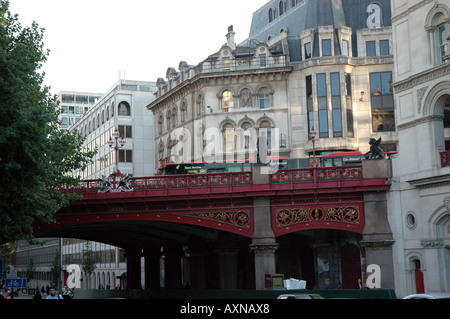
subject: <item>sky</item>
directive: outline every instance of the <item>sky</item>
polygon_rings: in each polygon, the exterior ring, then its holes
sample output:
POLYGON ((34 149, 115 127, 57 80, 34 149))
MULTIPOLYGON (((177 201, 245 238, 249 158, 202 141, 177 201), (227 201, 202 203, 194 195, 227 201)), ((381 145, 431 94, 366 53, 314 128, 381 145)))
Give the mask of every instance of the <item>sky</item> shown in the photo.
POLYGON ((43 43, 50 53, 41 71, 45 72, 44 84, 51 87, 51 93, 56 94, 60 91, 90 92, 104 94, 121 78, 129 80, 150 81, 155 82, 160 77, 164 78, 169 67, 177 69, 181 60, 195 66, 213 53, 217 52, 226 41, 226 34, 230 25, 234 26, 235 40, 237 45, 248 37, 253 13, 270 0, 229 0, 225 1, 211 0, 126 0, 10 0, 10 13, 19 15, 19 21, 22 27, 30 26, 33 21, 45 29, 43 43))

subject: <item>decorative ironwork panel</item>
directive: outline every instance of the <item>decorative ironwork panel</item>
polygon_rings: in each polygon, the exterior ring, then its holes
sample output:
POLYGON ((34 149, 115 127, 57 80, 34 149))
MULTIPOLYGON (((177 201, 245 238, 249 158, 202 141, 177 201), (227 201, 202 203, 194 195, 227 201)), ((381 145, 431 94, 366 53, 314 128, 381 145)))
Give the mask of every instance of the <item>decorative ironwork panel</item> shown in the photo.
POLYGON ((339 174, 338 169, 334 169, 329 168, 325 169, 318 169, 317 176, 318 181, 321 182, 337 181, 339 176, 339 174))
POLYGON ((349 168, 343 168, 341 172, 341 179, 344 180, 358 180, 362 178, 362 168, 360 167, 351 167, 349 168))
POLYGON ((201 212, 197 213, 181 214, 177 216, 187 216, 221 223, 246 229, 250 229, 251 226, 250 213, 249 211, 238 211, 234 212, 201 212))
POLYGON ((288 183, 290 182, 290 171, 279 171, 274 174, 272 174, 270 175, 271 183, 275 184, 288 183))
POLYGON ((211 175, 210 178, 210 185, 215 187, 219 186, 220 187, 227 186, 231 186, 231 176, 227 174, 226 175, 218 174, 216 175, 211 175))
POLYGON ((156 179, 151 178, 153 179, 148 179, 147 184, 147 189, 152 190, 156 190, 165 189, 166 187, 166 179, 164 178, 154 178, 156 179))
POLYGON ((208 176, 204 175, 192 175, 194 176, 189 176, 190 186, 191 187, 195 188, 200 187, 207 187, 208 185, 208 176))
POLYGON ((308 183, 313 181, 313 177, 312 170, 308 170, 301 170, 293 172, 293 176, 292 178, 293 182, 298 183, 308 183))

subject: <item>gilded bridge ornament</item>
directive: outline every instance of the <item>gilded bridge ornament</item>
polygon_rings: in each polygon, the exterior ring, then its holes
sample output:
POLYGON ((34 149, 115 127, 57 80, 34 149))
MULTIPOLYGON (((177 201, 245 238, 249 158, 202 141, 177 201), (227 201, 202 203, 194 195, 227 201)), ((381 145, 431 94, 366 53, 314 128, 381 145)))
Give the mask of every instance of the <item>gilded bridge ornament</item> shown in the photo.
POLYGON ((238 227, 248 229, 250 229, 250 215, 248 211, 240 211, 236 212, 214 212, 192 213, 179 215, 182 216, 195 217, 195 218, 213 221, 238 227))
POLYGON ((277 228, 281 228, 303 223, 308 224, 316 222, 335 222, 356 225, 360 225, 360 216, 359 207, 355 206, 345 206, 341 207, 318 207, 294 209, 276 209, 276 224, 277 228))

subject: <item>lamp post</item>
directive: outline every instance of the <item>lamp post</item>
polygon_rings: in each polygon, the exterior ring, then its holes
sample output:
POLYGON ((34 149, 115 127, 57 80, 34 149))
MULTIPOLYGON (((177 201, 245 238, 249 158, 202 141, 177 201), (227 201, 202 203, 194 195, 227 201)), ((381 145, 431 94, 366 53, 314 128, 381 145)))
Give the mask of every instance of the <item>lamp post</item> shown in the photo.
POLYGON ((310 131, 309 135, 312 141, 313 147, 313 159, 314 160, 310 161, 310 166, 313 167, 317 167, 319 166, 319 162, 316 158, 315 149, 315 140, 317 133, 314 128, 314 126, 313 126, 310 131))
POLYGON ((122 175, 119 169, 118 168, 118 150, 124 146, 126 142, 122 136, 119 141, 120 134, 117 128, 116 128, 114 132, 110 138, 108 142, 110 148, 114 148, 115 152, 115 166, 114 170, 112 174, 113 176, 113 189, 116 189, 116 175, 120 176, 122 175))

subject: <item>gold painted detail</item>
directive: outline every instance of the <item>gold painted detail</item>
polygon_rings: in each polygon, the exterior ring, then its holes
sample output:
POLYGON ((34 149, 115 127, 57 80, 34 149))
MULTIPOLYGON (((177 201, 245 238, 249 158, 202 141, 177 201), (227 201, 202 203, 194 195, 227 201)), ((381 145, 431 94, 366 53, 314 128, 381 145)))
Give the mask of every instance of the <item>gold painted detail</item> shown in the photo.
POLYGON ((276 209, 276 224, 277 228, 287 227, 293 225, 305 223, 308 225, 314 222, 337 222, 352 225, 360 225, 361 218, 359 208, 358 206, 344 206, 340 207, 318 207, 294 209, 276 209))
POLYGON ((198 213, 180 214, 179 216, 195 217, 196 218, 206 220, 214 221, 218 222, 222 224, 226 224, 247 229, 250 229, 250 215, 249 211, 239 211, 235 212, 206 212, 198 213))

